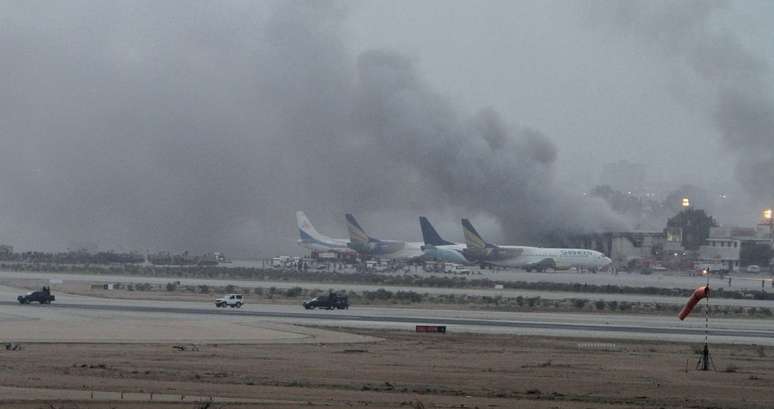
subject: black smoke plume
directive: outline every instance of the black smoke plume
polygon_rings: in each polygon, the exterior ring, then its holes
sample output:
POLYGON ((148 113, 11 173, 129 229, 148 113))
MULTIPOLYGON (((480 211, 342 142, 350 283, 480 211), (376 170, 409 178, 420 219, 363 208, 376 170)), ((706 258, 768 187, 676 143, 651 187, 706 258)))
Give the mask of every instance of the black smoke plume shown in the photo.
POLYGON ((306 210, 321 230, 342 236, 341 218, 346 210, 363 215, 377 233, 401 234, 397 238, 418 238, 417 214, 456 220, 467 215, 492 219, 502 225, 503 239, 536 241, 553 234, 623 228, 606 206, 560 190, 554 181, 554 165, 560 154, 550 140, 537 130, 511 125, 492 108, 466 116, 418 75, 414 61, 397 51, 371 50, 353 58, 346 42, 346 7, 325 1, 265 3, 252 2, 156 1, 98 2, 74 0, 66 3, 12 2, 0 6, 0 40, 4 78, 0 85, 0 197, 0 240, 26 248, 61 248, 72 243, 95 242, 102 248, 203 251, 220 249, 242 256, 295 250, 294 210, 306 210))

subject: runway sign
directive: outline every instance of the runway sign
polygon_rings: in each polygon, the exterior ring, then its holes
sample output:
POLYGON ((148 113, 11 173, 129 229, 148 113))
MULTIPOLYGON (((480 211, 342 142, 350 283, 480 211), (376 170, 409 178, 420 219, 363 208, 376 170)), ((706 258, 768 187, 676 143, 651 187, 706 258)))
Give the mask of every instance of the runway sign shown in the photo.
POLYGON ((446 333, 446 326, 428 325, 417 325, 416 328, 416 332, 419 333, 446 333))

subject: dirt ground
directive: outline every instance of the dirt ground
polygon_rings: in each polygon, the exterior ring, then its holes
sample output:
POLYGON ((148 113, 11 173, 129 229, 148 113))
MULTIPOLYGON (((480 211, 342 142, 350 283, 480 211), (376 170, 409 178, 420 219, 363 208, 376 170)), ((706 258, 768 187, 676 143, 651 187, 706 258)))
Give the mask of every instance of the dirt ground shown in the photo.
POLYGON ((712 346, 717 371, 697 372, 694 345, 644 342, 584 340, 580 339, 464 334, 417 334, 412 332, 348 330, 384 339, 380 342, 356 344, 322 344, 200 345, 180 351, 169 345, 132 344, 66 344, 54 343, 22 344, 18 351, 0 350, 0 408, 287 408, 291 407, 450 408, 774 408, 774 348, 747 346, 712 346), (214 403, 194 403, 189 400, 208 400, 211 395, 214 403), (149 392, 156 394, 150 402, 149 392), (238 402, 225 402, 228 397, 238 402))

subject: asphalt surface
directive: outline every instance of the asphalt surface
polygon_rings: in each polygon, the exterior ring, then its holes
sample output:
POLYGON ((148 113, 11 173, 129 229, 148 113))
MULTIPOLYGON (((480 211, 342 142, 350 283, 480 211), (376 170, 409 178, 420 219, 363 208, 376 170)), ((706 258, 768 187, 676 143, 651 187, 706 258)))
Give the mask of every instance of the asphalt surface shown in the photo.
MULTIPOLYGON (((590 332, 609 333, 641 334, 648 338, 660 335, 680 335, 698 337, 703 336, 705 329, 697 327, 684 327, 645 325, 629 325, 609 323, 572 322, 572 314, 566 314, 565 321, 547 321, 465 318, 433 316, 433 310, 427 310, 423 317, 412 314, 400 315, 401 309, 395 309, 393 315, 384 315, 371 313, 365 308, 362 313, 352 313, 348 311, 266 311, 256 310, 257 306, 250 310, 236 309, 199 308, 165 305, 156 301, 156 305, 99 304, 91 303, 56 303, 44 306, 32 305, 21 308, 45 308, 55 310, 86 310, 110 312, 175 315, 214 316, 225 316, 231 318, 255 318, 296 321, 319 322, 328 325, 332 322, 344 326, 352 322, 379 324, 445 325, 449 327, 468 328, 481 328, 533 329, 571 333, 586 333, 590 332)), ((774 339, 774 329, 749 329, 709 328, 709 335, 715 337, 725 337, 751 339, 774 339)), ((18 306, 17 302, 1 301, 0 305, 5 307, 18 306)))
MULTIPOLYGON (((57 291, 54 283, 56 301, 51 305, 20 305, 15 301, 16 295, 26 291, 20 289, 0 286, 0 324, 9 320, 39 320, 56 323, 72 320, 73 325, 89 325, 90 322, 145 319, 172 322, 195 322, 199 325, 221 325, 225 321, 249 326, 272 325, 310 325, 322 327, 360 327, 364 328, 413 330, 414 324, 447 325, 449 332, 494 333, 520 335, 543 335, 607 339, 614 338, 662 341, 704 342, 704 315, 696 314, 681 322, 674 316, 578 313, 548 313, 488 311, 465 309, 439 309, 353 306, 351 310, 323 311, 305 311, 300 305, 256 304, 248 294, 243 309, 218 309, 210 302, 132 300, 71 295, 57 291)), ((727 318, 712 318, 709 333, 713 342, 774 345, 774 321, 765 319, 727 318)), ((0 278, 18 277, 51 280, 102 282, 111 278, 147 282, 170 282, 171 278, 129 277, 111 277, 70 274, 55 274, 2 272, 0 278)), ((183 284, 194 285, 199 282, 215 285, 219 280, 183 280, 183 284)), ((182 324, 182 331, 195 334, 198 330, 190 324, 182 324)), ((3 335, 3 325, 0 325, 0 339, 3 335)), ((259 286, 266 286, 265 282, 256 281, 259 286)), ((592 299, 600 294, 587 294, 592 299)), ((292 287, 298 283, 283 283, 292 287)), ((718 304, 719 299, 714 299, 712 304, 718 304)), ((559 293, 567 299, 568 293, 559 293)))

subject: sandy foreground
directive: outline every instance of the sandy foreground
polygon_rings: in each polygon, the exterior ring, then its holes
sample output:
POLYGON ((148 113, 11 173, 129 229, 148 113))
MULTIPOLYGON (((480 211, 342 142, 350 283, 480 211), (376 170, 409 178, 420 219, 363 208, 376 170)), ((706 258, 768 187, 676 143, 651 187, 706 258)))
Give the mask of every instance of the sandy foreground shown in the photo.
POLYGON ((696 358, 693 345, 646 342, 471 334, 420 334, 404 331, 362 330, 351 330, 353 342, 214 344, 184 345, 184 351, 169 344, 21 343, 21 350, 0 350, 0 408, 216 408, 245 407, 268 408, 311 407, 428 408, 663 408, 708 407, 727 408, 774 408, 774 348, 747 346, 713 346, 713 355, 718 371, 702 372, 694 370, 696 358))
MULTIPOLYGON (((293 408, 298 407, 447 408, 774 408, 774 347, 742 345, 713 345, 712 351, 717 371, 695 371, 697 344, 644 341, 492 334, 422 334, 392 329, 318 327, 273 320, 246 319, 242 317, 206 317, 181 314, 170 316, 117 311, 59 310, 36 306, 5 305, 0 311, 0 342, 12 340, 12 344, 0 344, 0 408, 293 408)), ((80 297, 60 293, 65 302, 103 302, 86 288, 68 288, 85 292, 80 297)), ((3 296, 11 299, 20 289, 0 287, 3 296)))

